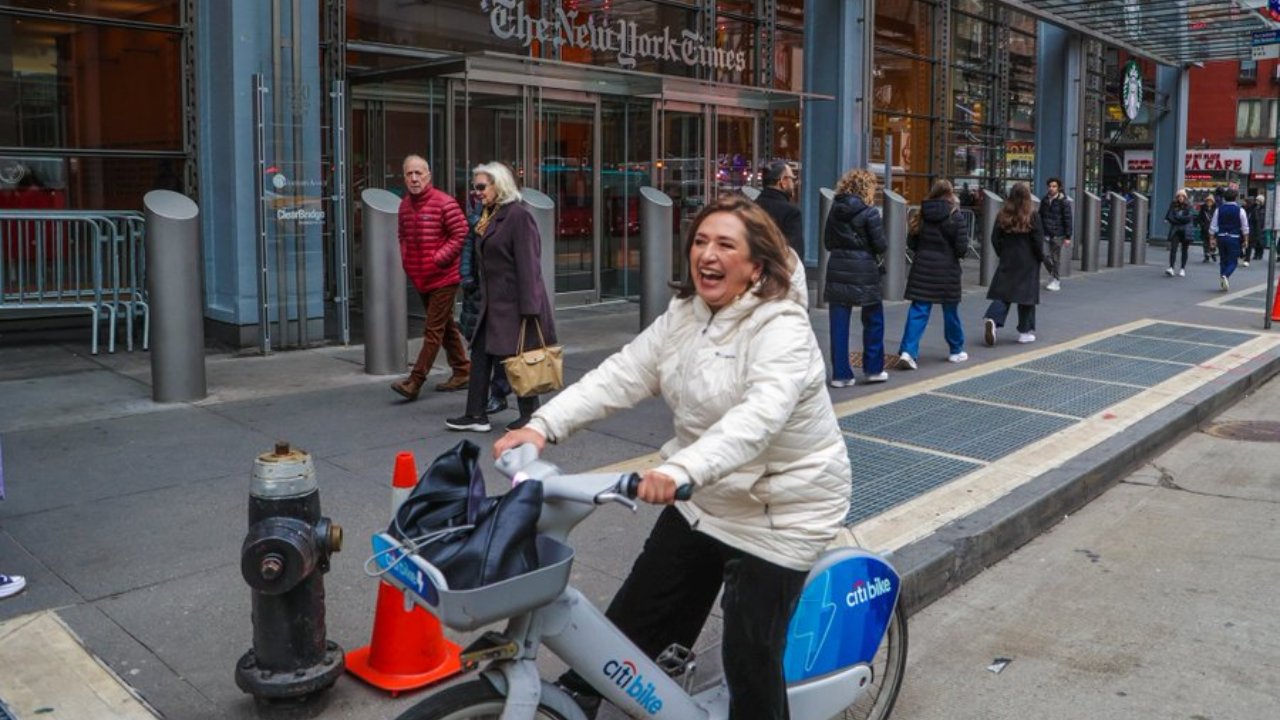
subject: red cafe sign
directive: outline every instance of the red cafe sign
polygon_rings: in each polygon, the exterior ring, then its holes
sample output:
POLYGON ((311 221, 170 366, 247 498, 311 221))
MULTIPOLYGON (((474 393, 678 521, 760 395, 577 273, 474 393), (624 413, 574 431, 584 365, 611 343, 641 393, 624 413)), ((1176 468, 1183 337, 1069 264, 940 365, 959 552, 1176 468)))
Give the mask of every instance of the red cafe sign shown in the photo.
POLYGON ((1188 172, 1226 172, 1245 173, 1249 172, 1251 153, 1247 150, 1188 150, 1185 155, 1184 169, 1188 172))

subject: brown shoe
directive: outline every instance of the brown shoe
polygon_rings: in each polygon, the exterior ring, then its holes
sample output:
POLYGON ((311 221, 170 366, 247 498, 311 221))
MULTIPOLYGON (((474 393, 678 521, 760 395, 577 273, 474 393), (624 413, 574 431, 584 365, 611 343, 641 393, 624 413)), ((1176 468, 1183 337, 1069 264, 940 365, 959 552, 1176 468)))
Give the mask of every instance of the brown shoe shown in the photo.
POLYGON ((448 392, 466 389, 469 384, 469 375, 460 376, 454 375, 444 382, 440 383, 435 386, 436 391, 443 392, 448 392))
POLYGON ((392 383, 390 387, 395 392, 407 400, 412 401, 418 399, 424 381, 411 376, 405 380, 392 383))

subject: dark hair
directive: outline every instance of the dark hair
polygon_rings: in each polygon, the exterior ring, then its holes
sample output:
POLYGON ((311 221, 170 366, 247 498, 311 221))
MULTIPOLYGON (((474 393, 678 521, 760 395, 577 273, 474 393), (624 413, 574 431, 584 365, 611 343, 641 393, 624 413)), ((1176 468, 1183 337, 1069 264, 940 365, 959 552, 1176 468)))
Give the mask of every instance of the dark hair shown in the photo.
POLYGON ((1002 208, 996 218, 996 224, 1004 231, 1014 233, 1021 233, 1030 231, 1032 227, 1033 206, 1032 206, 1030 189, 1024 181, 1014 184, 1002 208))
POLYGON ((783 177, 788 167, 788 162, 781 160, 775 160, 766 163, 761 172, 762 178, 762 185, 765 187, 770 187, 778 185, 783 177))
MULTIPOLYGON (((792 269, 790 248, 776 224, 764 210, 744 196, 735 193, 722 195, 701 210, 690 225, 684 246, 684 257, 687 264, 699 228, 709 216, 719 213, 729 213, 741 220, 746 228, 746 238, 751 260, 761 264, 760 280, 754 290, 756 295, 766 300, 784 298, 790 290, 792 269)), ((696 294, 696 287, 693 281, 694 268, 688 266, 684 279, 676 286, 678 298, 688 298, 696 294)))
MULTIPOLYGON (((953 211, 955 207, 954 190, 952 184, 944 179, 940 179, 934 183, 928 196, 925 201, 943 199, 951 200, 953 211)), ((908 223, 908 234, 914 234, 918 233, 922 224, 922 211, 919 210, 912 213, 908 223)))
POLYGON ((1234 188, 1228 188, 1223 194, 1224 199, 1228 202, 1234 202, 1238 197, 1238 191, 1234 188))
POLYGON ((1046 181, 1046 185, 1051 184, 1057 184, 1059 189, 1063 188, 1062 187, 1062 183, 1060 179, 1056 177, 1051 177, 1046 181))

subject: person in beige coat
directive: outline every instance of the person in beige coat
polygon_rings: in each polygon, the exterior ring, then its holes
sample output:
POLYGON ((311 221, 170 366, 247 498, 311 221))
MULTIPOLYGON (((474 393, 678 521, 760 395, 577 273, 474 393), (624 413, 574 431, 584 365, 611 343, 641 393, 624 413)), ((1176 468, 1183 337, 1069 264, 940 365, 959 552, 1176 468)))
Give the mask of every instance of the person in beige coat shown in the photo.
MULTIPOLYGON (((672 505, 660 516, 630 574, 605 614, 652 658, 674 642, 692 648, 723 584, 724 635, 722 653, 733 718, 785 719, 788 715, 782 662, 788 624, 809 569, 837 533, 850 507, 851 471, 848 456, 825 385, 825 365, 807 315, 803 267, 767 214, 742 196, 725 196, 707 206, 696 218, 686 244, 689 272, 669 308, 633 341, 535 413, 527 427, 507 434, 494 445, 495 455, 518 444, 561 441, 579 428, 659 394, 674 413, 674 437, 661 448, 662 464, 644 473, 638 496, 647 502, 672 505), (689 482, 697 488, 689 502, 673 505, 676 488, 689 482)), ((594 694, 582 679, 568 673, 561 681, 575 693, 594 694)))

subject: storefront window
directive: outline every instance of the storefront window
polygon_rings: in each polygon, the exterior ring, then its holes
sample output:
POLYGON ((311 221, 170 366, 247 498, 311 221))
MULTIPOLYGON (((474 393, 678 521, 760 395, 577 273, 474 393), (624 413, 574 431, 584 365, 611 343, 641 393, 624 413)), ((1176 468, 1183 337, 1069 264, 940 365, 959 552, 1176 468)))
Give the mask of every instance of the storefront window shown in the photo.
POLYGON ((932 38, 932 5, 918 0, 885 0, 876 4, 875 32, 875 45, 877 49, 890 49, 927 57, 933 55, 932 38))
POLYGON ((932 114, 932 64, 922 60, 916 60, 877 51, 875 55, 873 109, 923 115, 932 114))
POLYGON ((182 150, 180 87, 180 33, 135 30, 78 23, 46 22, 23 22, 0 14, 0 36, 13 38, 7 67, 0 68, 0 95, 8 106, 0 112, 0 146, 182 150))
POLYGON ((985 21, 962 14, 957 14, 954 22, 953 59, 954 63, 961 66, 990 68, 993 60, 993 25, 985 21))
POLYGON ((185 162, 180 156, 169 158, 145 158, 65 157, 21 154, 0 157, 0 209, 82 209, 97 208, 124 209, 141 208, 144 194, 157 189, 180 191, 185 162))
POLYGON ((960 123, 968 123, 985 124, 991 122, 990 108, 994 82, 993 76, 971 70, 956 69, 952 70, 953 99, 951 114, 953 121, 960 123))
POLYGON ((1035 37, 1022 34, 1018 32, 1010 32, 1009 73, 1009 116, 1008 121, 1010 128, 1017 130, 1034 131, 1035 122, 1036 66, 1036 44, 1035 37))
POLYGON ((7 8, 38 11, 42 13, 67 14, 162 24, 175 25, 179 23, 179 0, 131 0, 124 2, 117 0, 0 0, 0 12, 7 8))

